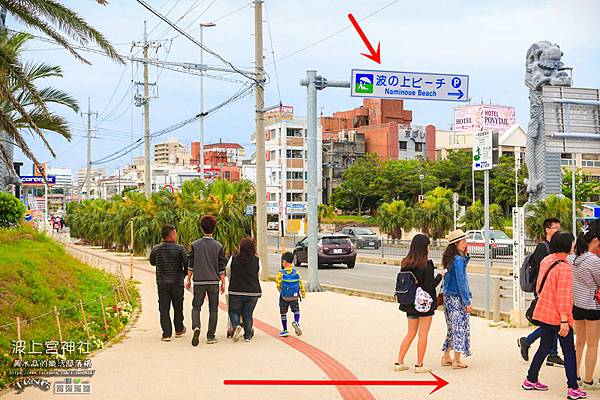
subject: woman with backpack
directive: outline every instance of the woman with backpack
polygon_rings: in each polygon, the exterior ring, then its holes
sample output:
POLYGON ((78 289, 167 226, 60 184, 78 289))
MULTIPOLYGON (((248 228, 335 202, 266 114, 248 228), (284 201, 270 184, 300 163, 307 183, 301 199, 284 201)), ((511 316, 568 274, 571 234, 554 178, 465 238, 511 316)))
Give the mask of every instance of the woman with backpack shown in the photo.
POLYGON ((416 285, 422 289, 427 295, 423 295, 420 291, 417 295, 416 301, 418 305, 420 295, 426 297, 425 306, 420 311, 416 309, 415 304, 401 304, 399 309, 406 313, 408 321, 408 330, 404 338, 401 343, 397 361, 394 366, 394 371, 402 371, 410 369, 404 362, 404 359, 416 335, 418 334, 417 355, 417 362, 414 368, 414 373, 426 373, 431 372, 431 368, 422 366, 427 344, 428 335, 432 321, 432 317, 437 306, 436 301, 436 288, 442 280, 441 273, 434 277, 434 266, 432 261, 428 259, 428 247, 430 243, 429 237, 424 234, 417 234, 412 240, 408 254, 401 262, 401 272, 411 272, 416 280, 416 285))
POLYGON ((469 258, 467 251, 466 234, 459 229, 449 233, 447 238, 449 243, 442 257, 442 263, 447 272, 444 277, 443 290, 444 312, 447 325, 447 335, 442 349, 444 353, 441 361, 441 366, 450 366, 455 369, 463 369, 468 367, 461 360, 461 355, 467 357, 471 355, 470 348, 470 330, 469 315, 472 311, 472 295, 470 290, 466 271, 469 258), (455 352, 451 358, 450 351, 455 352))
POLYGON ((541 263, 537 283, 537 290, 538 296, 535 303, 531 304, 528 314, 532 312, 530 320, 541 326, 542 330, 540 345, 532 360, 526 379, 522 382, 522 388, 528 390, 547 391, 549 387, 539 381, 539 372, 543 363, 550 351, 554 336, 558 333, 558 338, 564 357, 564 366, 568 385, 567 399, 574 400, 587 398, 587 393, 579 388, 577 377, 577 366, 575 350, 573 328, 574 324, 573 313, 573 270, 566 257, 572 252, 573 240, 572 233, 561 231, 554 234, 550 242, 551 254, 544 258, 541 263))
POLYGON ((230 258, 226 268, 226 274, 229 279, 228 293, 229 299, 228 312, 231 323, 234 330, 233 337, 233 342, 238 342, 242 337, 242 332, 245 341, 248 342, 253 338, 253 312, 262 293, 259 279, 261 266, 259 259, 256 254, 256 250, 254 242, 251 238, 246 237, 241 240, 239 245, 238 252, 230 258), (241 315, 242 321, 239 320, 241 315))
POLYGON ((594 390, 600 387, 594 384, 593 375, 597 361, 600 323, 600 305, 597 300, 597 295, 600 285, 600 259, 597 255, 600 245, 600 227, 596 222, 589 226, 587 232, 579 234, 575 247, 575 254, 567 257, 573 268, 573 310, 576 356, 578 377, 580 377, 582 356, 585 348, 585 373, 583 377, 582 388, 588 390, 594 390))

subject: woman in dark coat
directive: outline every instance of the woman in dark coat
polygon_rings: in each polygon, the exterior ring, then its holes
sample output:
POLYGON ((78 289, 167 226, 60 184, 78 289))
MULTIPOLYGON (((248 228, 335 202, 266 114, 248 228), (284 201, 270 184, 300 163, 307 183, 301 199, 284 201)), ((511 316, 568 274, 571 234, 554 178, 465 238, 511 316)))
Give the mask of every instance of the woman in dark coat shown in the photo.
POLYGON ((401 270, 404 272, 412 272, 417 281, 417 285, 430 296, 433 301, 429 310, 424 312, 417 311, 414 305, 403 305, 399 308, 406 313, 408 320, 408 330, 401 344, 397 361, 394 367, 394 371, 402 371, 410 369, 404 362, 404 358, 410 347, 414 339, 418 333, 417 356, 414 373, 429 373, 431 369, 423 366, 423 361, 427 345, 428 335, 432 321, 432 317, 437 306, 436 301, 436 288, 442 280, 442 273, 434 277, 434 266, 432 261, 428 259, 428 247, 430 243, 429 237, 424 234, 417 234, 412 240, 408 255, 401 261, 401 270))

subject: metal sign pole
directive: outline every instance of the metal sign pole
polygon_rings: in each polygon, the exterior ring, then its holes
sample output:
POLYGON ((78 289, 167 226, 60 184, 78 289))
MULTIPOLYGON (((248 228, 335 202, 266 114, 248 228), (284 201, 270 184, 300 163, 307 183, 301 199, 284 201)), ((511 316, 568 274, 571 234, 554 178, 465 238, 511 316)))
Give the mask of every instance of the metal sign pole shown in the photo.
POLYGON ((489 319, 490 315, 490 266, 491 262, 490 257, 490 240, 489 233, 490 235, 489 196, 489 168, 484 171, 484 211, 485 209, 484 218, 484 246, 485 274, 485 318, 489 319))

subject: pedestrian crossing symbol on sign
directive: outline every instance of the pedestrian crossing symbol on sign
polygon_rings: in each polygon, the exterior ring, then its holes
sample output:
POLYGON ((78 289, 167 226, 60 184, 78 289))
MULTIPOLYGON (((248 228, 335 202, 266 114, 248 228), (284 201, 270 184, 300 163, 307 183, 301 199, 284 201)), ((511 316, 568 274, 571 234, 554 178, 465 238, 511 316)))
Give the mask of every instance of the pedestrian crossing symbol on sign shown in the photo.
POLYGON ((373 93, 373 74, 356 74, 355 79, 355 93, 373 93))

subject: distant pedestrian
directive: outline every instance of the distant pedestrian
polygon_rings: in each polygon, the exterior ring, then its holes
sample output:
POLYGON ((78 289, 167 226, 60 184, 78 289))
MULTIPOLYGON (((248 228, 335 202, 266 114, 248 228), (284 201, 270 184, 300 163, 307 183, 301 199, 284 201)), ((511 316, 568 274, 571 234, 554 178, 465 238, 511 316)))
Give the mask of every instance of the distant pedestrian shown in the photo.
POLYGON ((53 218, 53 229, 58 233, 61 228, 61 225, 60 218, 57 216, 53 218))
MULTIPOLYGON (((543 241, 539 242, 531 256, 532 276, 533 282, 537 282, 541 261, 550 254, 550 241, 554 234, 561 229, 560 221, 556 218, 548 218, 543 221, 543 225, 545 236, 543 241)), ((529 348, 535 341, 541 337, 543 328, 539 327, 526 337, 519 338, 518 343, 522 357, 525 361, 529 361, 529 348)), ((563 366, 564 362, 558 354, 558 336, 556 335, 552 343, 548 357, 546 361, 546 365, 551 366, 563 366)), ((537 292, 534 292, 534 296, 537 296, 537 292)))
POLYGON ((444 353, 441 362, 442 366, 451 366, 455 369, 463 369, 468 367, 461 360, 461 355, 467 357, 471 355, 470 346, 470 327, 469 316, 473 310, 472 303, 472 294, 470 290, 467 275, 467 265, 470 259, 467 251, 466 234, 459 228, 448 235, 448 245, 442 256, 442 265, 449 271, 444 275, 443 292, 444 310, 447 327, 447 335, 442 349, 444 353), (454 354, 452 358, 450 353, 452 350, 454 354))
POLYGON ((443 275, 439 274, 434 277, 434 266, 432 261, 428 259, 428 247, 430 244, 430 240, 428 236, 424 234, 418 234, 413 237, 407 256, 402 259, 401 264, 401 271, 412 272, 416 279, 417 285, 429 295, 433 301, 428 311, 417 311, 414 304, 408 305, 401 305, 400 309, 406 313, 408 321, 408 330, 401 344, 397 361, 394 366, 394 371, 402 371, 410 369, 404 362, 404 358, 417 334, 418 334, 417 355, 417 362, 414 368, 414 373, 426 373, 431 372, 431 368, 424 367, 423 361, 427 345, 428 335, 432 321, 432 317, 437 307, 436 300, 436 288, 442 280, 443 275))
POLYGON ((280 293, 279 301, 280 315, 283 329, 278 336, 284 337, 289 336, 287 321, 287 313, 290 308, 294 317, 292 325, 297 336, 301 336, 302 332, 300 325, 300 314, 299 301, 306 296, 304 286, 298 273, 293 265, 294 259, 294 255, 289 252, 285 252, 281 258, 282 268, 276 276, 276 286, 280 293))
POLYGON ((573 239, 571 233, 560 231, 554 234, 550 242, 551 254, 541 261, 537 284, 538 301, 533 314, 533 319, 541 323, 541 331, 540 345, 532 360, 526 379, 522 382, 522 388, 526 390, 546 391, 549 387, 539 381, 539 372, 553 344, 554 338, 557 334, 564 357, 564 365, 568 388, 567 399, 574 400, 587 398, 587 393, 579 388, 577 377, 577 365, 574 342, 573 295, 573 275, 572 268, 567 259, 568 254, 572 253, 573 239))
POLYGON ((63 217, 61 216, 60 218, 60 222, 61 228, 59 229, 63 230, 65 225, 65 221, 63 217))
POLYGON ((207 334, 207 344, 219 343, 215 335, 218 319, 219 290, 222 295, 225 290, 224 280, 226 260, 224 248, 213 236, 217 223, 215 216, 203 216, 200 220, 200 226, 204 234, 202 238, 193 242, 191 246, 190 263, 187 279, 185 283, 186 288, 190 289, 193 282, 192 324, 193 332, 192 345, 196 347, 199 343, 200 329, 200 312, 206 296, 208 297, 209 313, 209 320, 207 334))
POLYGON ((230 258, 226 267, 226 274, 229 280, 228 289, 228 294, 229 298, 228 309, 229 317, 234 330, 233 341, 236 342, 240 340, 243 332, 244 341, 249 342, 253 336, 253 312, 262 293, 259 279, 261 266, 260 261, 256 254, 256 250, 254 242, 251 238, 243 238, 240 242, 237 253, 230 258), (243 317, 240 322, 240 315, 243 317))
POLYGON ((156 277, 160 318, 160 322, 162 330, 162 340, 167 342, 171 340, 172 334, 172 326, 170 314, 170 308, 173 307, 173 321, 175 328, 175 337, 180 337, 185 334, 186 329, 183 323, 184 319, 183 312, 184 290, 183 285, 185 276, 187 272, 188 262, 187 254, 183 246, 176 244, 177 238, 177 233, 174 225, 166 225, 161 229, 162 242, 152 248, 149 259, 151 265, 156 266, 156 277))
POLYGON ((587 232, 579 234, 575 247, 575 254, 568 257, 569 262, 573 265, 573 296, 574 300, 573 311, 575 342, 577 366, 577 376, 581 376, 582 365, 582 357, 585 349, 585 372, 583 376, 582 387, 587 390, 595 390, 600 388, 594 381, 593 376, 597 360, 600 324, 600 305, 595 298, 600 286, 600 259, 596 254, 600 246, 600 227, 596 221, 588 226, 587 232))

